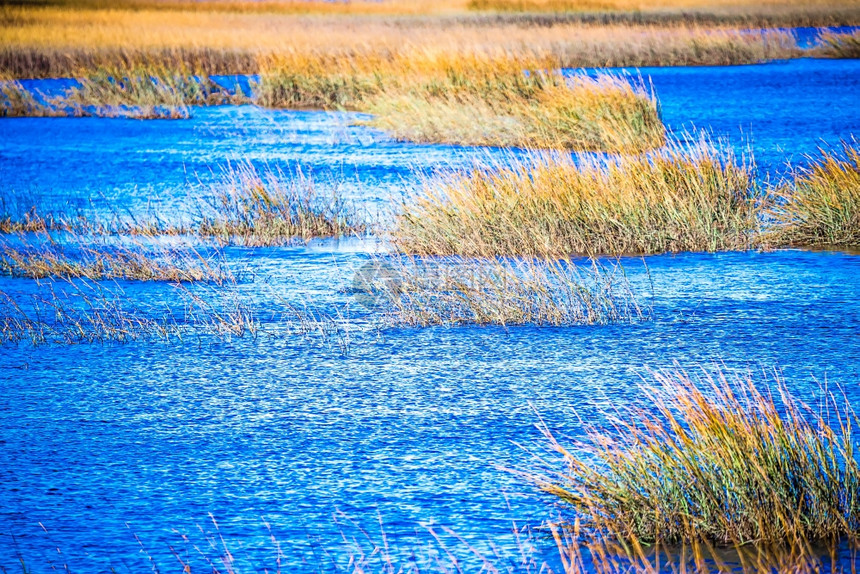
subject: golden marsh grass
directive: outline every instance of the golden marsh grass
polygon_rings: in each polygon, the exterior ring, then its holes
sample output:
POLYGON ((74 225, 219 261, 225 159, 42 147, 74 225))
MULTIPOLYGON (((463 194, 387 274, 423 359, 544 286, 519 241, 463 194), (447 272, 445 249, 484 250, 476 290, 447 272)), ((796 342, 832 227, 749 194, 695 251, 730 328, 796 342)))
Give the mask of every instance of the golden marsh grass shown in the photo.
POLYGON ((772 191, 773 199, 767 214, 770 220, 764 239, 769 243, 778 245, 851 247, 860 245, 860 147, 853 141, 843 143, 841 151, 822 150, 820 157, 811 159, 808 167, 797 169, 792 179, 778 186, 772 191))
POLYGON ((278 58, 267 64, 262 73, 258 101, 267 106, 298 108, 343 108, 373 113, 376 117, 366 123, 390 131, 397 138, 412 141, 474 145, 529 146, 612 151, 640 151, 655 148, 663 143, 663 126, 659 119, 657 103, 645 89, 621 78, 605 75, 593 78, 582 75, 566 78, 556 72, 557 62, 551 57, 520 59, 503 55, 461 54, 456 57, 443 52, 406 52, 385 58, 365 55, 347 55, 316 60, 297 55, 286 59, 278 58))
POLYGON ((422 191, 402 206, 391 235, 397 248, 412 254, 567 257, 573 254, 641 254, 686 251, 713 251, 745 249, 753 245, 759 208, 751 167, 705 141, 688 150, 674 144, 656 153, 634 156, 584 158, 578 161, 565 154, 538 153, 500 165, 489 165, 425 181, 422 191))
MULTIPOLYGON (((8 78, 68 76, 82 78, 85 84, 62 101, 76 113, 143 117, 186 117, 189 105, 246 101, 221 92, 206 78, 213 74, 261 74, 258 101, 267 106, 358 110, 377 114, 374 123, 401 139, 424 142, 632 151, 650 149, 663 140, 653 105, 617 82, 576 82, 571 94, 552 73, 516 79, 523 70, 554 70, 562 67, 729 64, 751 63, 801 55, 792 36, 786 32, 751 33, 720 24, 718 18, 708 25, 691 24, 675 17, 657 20, 573 18, 568 14, 540 16, 467 13, 468 5, 455 3, 441 8, 407 3, 258 3, 244 8, 238 3, 216 2, 204 9, 198 4, 181 2, 112 4, 100 2, 3 7, 0 34, 0 75, 8 78)), ((7 114, 53 113, 30 105, 18 93, 5 97, 7 114)), ((740 14, 751 6, 739 6, 740 14)))

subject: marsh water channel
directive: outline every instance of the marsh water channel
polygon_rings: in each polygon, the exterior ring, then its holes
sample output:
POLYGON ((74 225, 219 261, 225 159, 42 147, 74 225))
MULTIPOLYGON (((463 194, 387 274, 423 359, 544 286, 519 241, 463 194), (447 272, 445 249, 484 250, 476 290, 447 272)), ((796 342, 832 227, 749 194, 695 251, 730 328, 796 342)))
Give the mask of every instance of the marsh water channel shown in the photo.
MULTIPOLYGON (((544 441, 535 425, 539 416, 560 435, 577 437, 584 421, 599 423, 606 410, 644 400, 639 386, 650 369, 723 365, 729 370, 780 371, 793 394, 813 402, 822 385, 840 385, 853 404, 860 405, 860 255, 826 250, 663 255, 621 260, 633 287, 650 310, 650 320, 628 324, 555 328, 519 327, 380 328, 350 290, 355 274, 383 244, 371 237, 264 248, 226 247, 225 260, 243 272, 234 288, 265 326, 255 337, 194 336, 113 344, 0 345, 0 567, 15 568, 21 555, 33 573, 68 564, 74 572, 142 571, 155 562, 165 572, 179 565, 173 551, 204 567, 195 546, 212 558, 231 551, 236 571, 276 571, 279 544, 283 571, 315 572, 346 563, 353 537, 368 551, 365 534, 382 544, 382 534, 404 561, 415 547, 438 548, 430 528, 467 563, 475 557, 465 544, 518 564, 519 549, 511 525, 535 527, 557 513, 551 502, 509 469, 531 469, 544 441), (284 302, 355 316, 333 336, 282 329, 277 308, 284 302)), ((184 218, 195 199, 206 195, 227 163, 247 160, 292 172, 300 170, 324 185, 336 185, 372 220, 384 219, 428 173, 469 166, 490 156, 501 162, 519 151, 402 143, 356 123, 357 114, 221 106, 195 109, 191 119, 146 121, 90 118, 25 118, 0 120, 0 171, 4 195, 105 213, 157 212, 167 218, 184 218)), ((804 59, 758 66, 629 69, 654 87, 665 123, 677 134, 702 129, 756 162, 758 177, 776 179, 817 149, 860 133, 860 62, 804 59)), ((143 306, 177 299, 169 283, 119 283, 127 296, 143 306)), ((0 277, 0 291, 18 295, 43 288, 30 279, 0 277)), ((538 532, 532 538, 538 560, 553 560, 553 544, 538 532)))

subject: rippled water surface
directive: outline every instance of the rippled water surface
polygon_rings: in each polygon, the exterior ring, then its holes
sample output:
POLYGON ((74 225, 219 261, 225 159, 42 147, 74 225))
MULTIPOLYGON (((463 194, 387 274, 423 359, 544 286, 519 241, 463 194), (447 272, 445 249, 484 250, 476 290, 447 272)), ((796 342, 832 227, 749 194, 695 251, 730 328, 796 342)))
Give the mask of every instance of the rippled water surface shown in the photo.
MULTIPOLYGON (((151 557, 167 572, 178 564, 170 549, 194 555, 193 544, 215 557, 224 551, 208 549, 206 538, 217 533, 210 512, 242 571, 277 567, 273 535, 280 543, 286 572, 315 572, 339 556, 338 510, 379 539, 380 518, 392 544, 403 551, 432 539, 427 524, 445 525, 483 552, 493 540, 502 553, 514 551, 510 521, 535 526, 552 514, 551 506, 508 468, 529 468, 542 439, 534 425, 539 413, 556 432, 576 436, 582 419, 597 423, 601 410, 643 401, 638 385, 649 368, 723 363, 731 370, 779 368, 792 391, 813 401, 821 383, 840 384, 853 404, 860 404, 860 256, 848 253, 795 251, 659 256, 623 261, 634 287, 652 311, 652 320, 634 324, 565 328, 481 328, 377 329, 372 314, 354 302, 349 290, 354 273, 379 246, 373 241, 349 241, 264 249, 228 248, 230 264, 248 270, 236 289, 259 311, 264 327, 256 338, 187 337, 182 340, 60 346, 0 345, 0 566, 13 567, 19 552, 37 573, 66 560, 75 571, 144 571, 151 557), (277 318, 282 301, 354 314, 351 330, 336 337, 281 332, 277 318)), ((397 143, 377 131, 355 125, 357 114, 260 110, 251 106, 197 109, 187 121, 144 121, 105 119, 13 119, 0 121, 0 167, 5 194, 89 205, 106 210, 156 209, 176 218, 209 188, 227 162, 248 158, 290 170, 300 166, 322 180, 336 182, 372 212, 383 212, 425 172, 466 165, 497 150, 397 143)), ((860 61, 801 61, 729 68, 641 69, 660 99, 665 121, 677 131, 695 124, 753 154, 763 175, 782 173, 784 162, 859 132, 860 61)), ((126 293, 135 301, 180 301, 174 287, 164 284, 127 284, 126 293)), ((0 290, 23 294, 36 288, 30 280, 0 278, 0 290)), ((340 528, 360 538, 361 532, 346 524, 340 528)))

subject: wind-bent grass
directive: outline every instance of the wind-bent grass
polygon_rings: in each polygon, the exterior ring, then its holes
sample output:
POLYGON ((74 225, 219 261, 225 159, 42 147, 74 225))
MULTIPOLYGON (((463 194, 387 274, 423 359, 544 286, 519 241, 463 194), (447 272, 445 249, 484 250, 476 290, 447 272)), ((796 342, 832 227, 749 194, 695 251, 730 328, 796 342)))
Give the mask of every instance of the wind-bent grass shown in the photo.
POLYGON ((575 162, 568 154, 534 154, 526 160, 511 160, 503 166, 490 166, 426 181, 422 193, 402 207, 391 236, 396 246, 404 252, 421 255, 532 256, 565 257, 574 254, 638 254, 689 251, 712 251, 746 249, 752 245, 758 210, 751 168, 704 142, 687 151, 674 144, 654 154, 613 158, 588 158, 575 162))
POLYGON ((860 246, 860 151, 855 142, 845 143, 841 154, 822 150, 821 157, 813 161, 809 167, 797 170, 792 181, 783 184, 772 191, 774 198, 767 213, 770 219, 765 235, 765 242, 780 245, 813 246, 820 245, 845 246, 860 246))
POLYGON ((214 257, 208 257, 192 248, 176 249, 161 247, 148 248, 140 244, 127 245, 90 244, 77 235, 60 243, 47 234, 34 240, 23 235, 14 240, 0 239, 0 273, 18 277, 40 279, 53 277, 66 278, 85 278, 92 281, 121 279, 137 281, 162 281, 179 283, 193 281, 224 282, 227 272, 221 263, 214 257))
POLYGON ((603 265, 593 260, 587 267, 571 261, 448 258, 434 259, 396 256, 379 260, 376 273, 371 274, 356 288, 375 301, 375 305, 387 314, 387 323, 397 326, 425 327, 435 325, 509 325, 563 326, 603 324, 643 320, 647 318, 620 265, 603 265))
POLYGON ((816 51, 816 55, 823 57, 833 58, 852 59, 860 58, 860 31, 855 31, 851 33, 826 33, 821 36, 821 45, 816 51))
POLYGON ((516 58, 504 55, 409 51, 401 51, 387 57, 374 54, 343 54, 338 56, 310 58, 300 55, 272 59, 262 71, 257 100, 265 106, 294 108, 338 108, 373 113, 378 117, 366 123, 392 132, 395 137, 412 141, 477 145, 518 146, 630 152, 652 149, 664 143, 664 128, 659 118, 657 102, 645 89, 618 77, 603 75, 594 78, 583 75, 568 79, 556 72, 559 63, 551 57, 516 58))
POLYGON ((288 180, 283 173, 267 170, 261 173, 253 164, 248 162, 228 167, 215 191, 215 196, 194 231, 204 237, 214 237, 224 242, 236 242, 251 246, 282 245, 296 238, 330 237, 365 233, 365 225, 359 222, 354 209, 344 201, 336 188, 321 193, 312 178, 299 171, 288 180))
POLYGON ((697 381, 683 372, 656 374, 657 387, 647 389, 648 408, 623 407, 614 415, 608 429, 592 428, 586 441, 572 450, 560 444, 545 426, 541 427, 554 450, 563 456, 567 470, 555 476, 532 476, 542 490, 556 497, 573 512, 575 535, 597 556, 611 546, 635 563, 645 558, 649 547, 695 545, 700 558, 707 550, 726 545, 740 549, 751 544, 755 554, 816 563, 818 558, 812 546, 816 541, 855 540, 860 532, 860 470, 852 434, 855 417, 850 406, 831 397, 816 411, 794 400, 780 381, 777 400, 748 377, 732 378, 723 373, 697 381))

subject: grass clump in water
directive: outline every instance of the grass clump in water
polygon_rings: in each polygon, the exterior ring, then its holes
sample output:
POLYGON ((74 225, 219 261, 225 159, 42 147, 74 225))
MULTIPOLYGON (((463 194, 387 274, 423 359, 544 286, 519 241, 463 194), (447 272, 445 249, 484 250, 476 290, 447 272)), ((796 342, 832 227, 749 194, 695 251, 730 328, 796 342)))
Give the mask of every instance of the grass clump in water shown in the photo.
POLYGON ((810 166, 797 171, 792 181, 784 183, 773 191, 774 197, 767 215, 772 219, 764 239, 769 242, 781 245, 814 246, 820 245, 841 246, 860 246, 860 151, 855 143, 843 143, 842 154, 822 150, 821 158, 812 161, 810 166))
POLYGON ((649 547, 696 546, 697 561, 703 563, 703 548, 771 548, 755 555, 771 572, 781 555, 795 564, 791 571, 808 572, 818 559, 812 546, 816 541, 856 540, 860 529, 860 467, 856 458, 850 404, 840 405, 832 398, 818 410, 812 410, 792 398, 781 381, 778 386, 779 401, 749 378, 732 378, 722 373, 697 382, 684 373, 657 374, 657 386, 647 389, 648 408, 627 407, 616 412, 608 429, 591 429, 587 440, 572 451, 562 445, 543 427, 553 449, 563 456, 568 470, 553 477, 533 477, 544 491, 553 495, 574 511, 576 535, 598 558, 610 545, 634 563, 644 560, 649 547))
POLYGON ((41 116, 116 117, 140 119, 182 119, 190 117, 190 106, 247 103, 249 99, 242 94, 231 94, 204 76, 196 76, 186 71, 157 66, 113 67, 102 67, 92 71, 82 69, 74 73, 78 85, 69 88, 61 95, 39 99, 15 81, 0 82, 0 115, 11 117, 18 116, 41 116))
POLYGON ((229 167, 225 172, 223 178, 199 223, 197 232, 202 236, 215 237, 228 242, 236 241, 245 245, 262 246, 284 244, 295 238, 331 237, 363 233, 366 227, 357 221, 356 215, 335 189, 328 192, 321 192, 312 178, 299 171, 286 182, 283 173, 267 170, 262 172, 249 162, 229 167))
POLYGON ((565 257, 574 254, 638 254, 689 251, 717 251, 749 248, 757 222, 757 205, 751 168, 705 142, 687 151, 675 145, 654 154, 613 158, 586 158, 576 161, 568 155, 541 153, 500 166, 489 166, 427 181, 421 194, 402 208, 392 234, 394 243, 405 252, 416 254, 499 256, 511 255, 565 257))
POLYGON ((385 56, 377 54, 347 54, 342 57, 318 58, 296 55, 272 59, 262 71, 258 99, 264 106, 348 109, 376 114, 367 124, 391 131, 396 138, 413 141, 475 145, 520 146, 611 151, 642 151, 663 145, 664 129, 659 117, 656 101, 642 87, 612 76, 566 78, 557 72, 558 62, 550 57, 516 57, 475 53, 455 54, 412 50, 385 56))
POLYGON ((388 322, 396 326, 424 327, 435 325, 511 325, 561 326, 603 324, 641 320, 646 317, 620 265, 609 266, 593 261, 586 266, 570 261, 518 260, 505 259, 419 258, 396 256, 378 261, 378 272, 359 288, 376 297, 379 305, 386 313, 388 322))
POLYGON ((204 75, 194 75, 188 70, 151 66, 101 68, 92 73, 80 72, 80 86, 73 88, 53 103, 57 106, 71 106, 76 115, 92 115, 122 117, 132 117, 140 119, 179 119, 190 117, 189 105, 212 105, 246 103, 248 99, 241 94, 231 94, 204 75))

